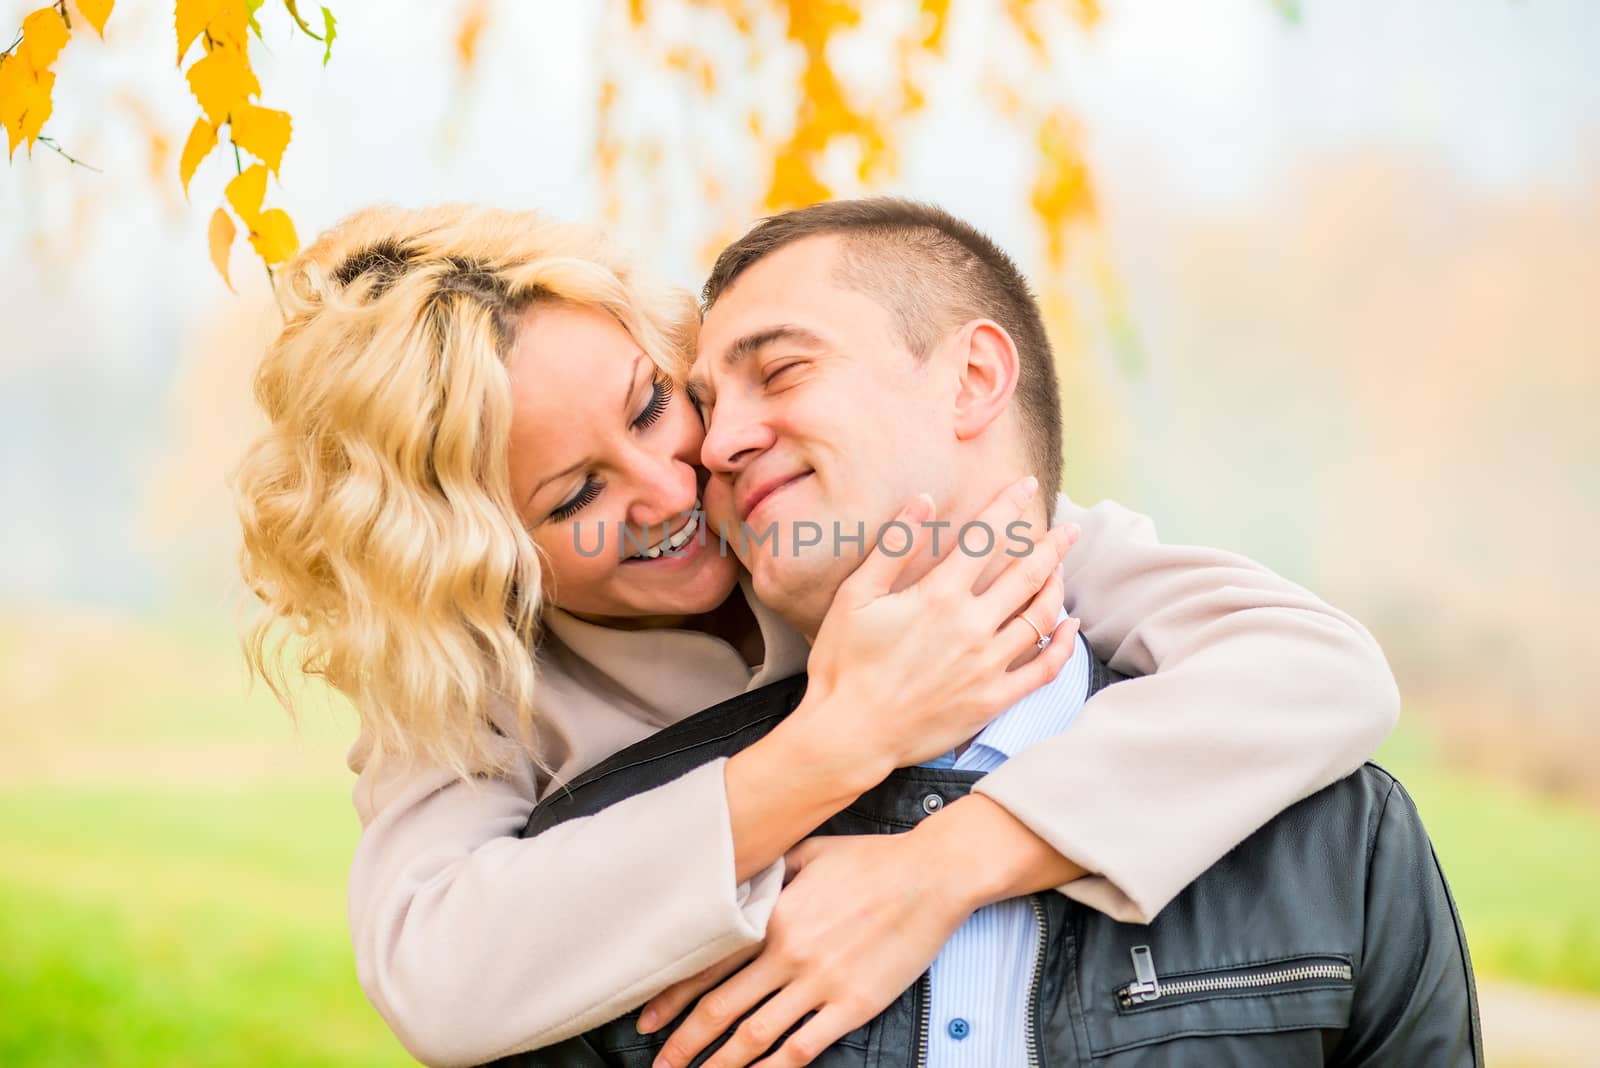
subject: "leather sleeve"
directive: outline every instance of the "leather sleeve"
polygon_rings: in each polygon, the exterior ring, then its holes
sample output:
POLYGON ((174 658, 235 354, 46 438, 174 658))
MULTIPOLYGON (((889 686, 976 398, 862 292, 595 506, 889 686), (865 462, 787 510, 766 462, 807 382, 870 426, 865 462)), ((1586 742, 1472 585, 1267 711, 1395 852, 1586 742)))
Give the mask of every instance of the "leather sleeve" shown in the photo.
POLYGON ((1434 852, 1411 798, 1397 781, 1390 790, 1373 835, 1366 888, 1364 942, 1349 1028, 1330 1063, 1350 1068, 1465 1068, 1484 1064, 1475 986, 1463 927, 1434 852))

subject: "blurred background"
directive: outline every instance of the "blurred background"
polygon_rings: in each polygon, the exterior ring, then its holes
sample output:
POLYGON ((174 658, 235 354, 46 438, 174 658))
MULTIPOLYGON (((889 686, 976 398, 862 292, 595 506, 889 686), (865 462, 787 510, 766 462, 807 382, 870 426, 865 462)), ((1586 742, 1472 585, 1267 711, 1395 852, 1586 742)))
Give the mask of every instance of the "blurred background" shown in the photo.
MULTIPOLYGON (((935 200, 995 235, 1036 278, 1053 322, 1068 416, 1066 492, 1086 502, 1110 495, 1154 517, 1165 540, 1226 546, 1259 559, 1360 617, 1385 644, 1406 695, 1402 724, 1380 757, 1415 794, 1458 898, 1479 974, 1491 1064, 1600 1064, 1600 651, 1589 616, 1600 590, 1600 162, 1600 7, 1585 0, 1211 0, 1182 4, 1045 0, 706 0, 387 3, 341 0, 331 62, 271 4, 252 54, 266 105, 293 115, 294 136, 267 201, 292 213, 302 241, 364 204, 476 201, 610 224, 670 279, 696 289, 718 246, 771 208, 874 189, 935 200)), ((55 113, 45 131, 98 174, 39 146, 0 175, 0 952, 0 1065, 407 1064, 356 985, 344 918, 344 872, 358 830, 343 761, 354 719, 339 700, 315 694, 297 732, 269 696, 248 691, 233 632, 241 604, 227 476, 255 424, 247 380, 277 316, 261 262, 236 249, 231 294, 206 257, 206 223, 234 169, 217 154, 181 194, 176 156, 197 109, 173 57, 171 4, 120 0, 101 39, 77 32, 56 66, 55 113)), ((0 0, 5 39, 34 5, 0 0)))

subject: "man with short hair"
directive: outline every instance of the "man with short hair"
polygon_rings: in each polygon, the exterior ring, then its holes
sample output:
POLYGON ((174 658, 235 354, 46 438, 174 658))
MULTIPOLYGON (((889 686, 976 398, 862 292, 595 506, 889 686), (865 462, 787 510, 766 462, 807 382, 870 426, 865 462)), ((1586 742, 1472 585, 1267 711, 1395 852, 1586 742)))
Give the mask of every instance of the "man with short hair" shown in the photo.
MULTIPOLYGON (((808 959, 793 943, 837 937, 827 921, 849 924, 849 902, 814 897, 784 918, 785 896, 812 894, 809 872, 842 856, 870 872, 869 857, 909 840, 933 813, 979 812, 1000 789, 979 779, 1067 725, 1091 693, 1124 682, 1080 645, 1059 677, 1000 715, 965 747, 927 765, 899 770, 818 831, 794 853, 801 871, 779 900, 765 950, 681 1021, 643 1036, 633 1016, 517 1060, 520 1064, 684 1064, 709 1047, 714 1065, 745 1064, 773 1050, 771 1064, 884 1065, 1471 1065, 1481 1063, 1474 988, 1460 923, 1413 805, 1395 780, 1371 765, 1292 807, 1246 839, 1146 924, 1121 923, 1050 891, 1082 870, 1040 841, 1031 864, 995 876, 975 913, 960 902, 954 930, 929 922, 931 969, 899 975, 865 951, 808 959), (887 1009, 846 1034, 835 992, 858 985, 887 1009)), ((689 388, 708 422, 702 460, 713 475, 704 500, 713 527, 778 533, 757 543, 733 536, 759 597, 812 638, 841 585, 861 564, 859 530, 867 549, 915 494, 931 496, 949 555, 962 553, 960 534, 1002 487, 1031 472, 1051 491, 1059 479, 1062 430, 1051 351, 1031 291, 1009 258, 977 230, 935 208, 892 198, 821 204, 766 220, 721 254, 704 291, 707 312, 689 388)), ((796 706, 807 682, 801 677, 751 692, 677 724, 609 760, 539 806, 526 834, 597 810, 751 744, 796 706)), ((979 565, 969 563, 980 587, 1006 563, 1004 531, 979 565)), ((940 562, 932 552, 911 552, 898 579, 904 584, 940 562)), ((1024 513, 1036 533, 1050 524, 1045 492, 1024 513)), ((906 923, 945 913, 947 903, 933 899, 905 911, 906 923)))

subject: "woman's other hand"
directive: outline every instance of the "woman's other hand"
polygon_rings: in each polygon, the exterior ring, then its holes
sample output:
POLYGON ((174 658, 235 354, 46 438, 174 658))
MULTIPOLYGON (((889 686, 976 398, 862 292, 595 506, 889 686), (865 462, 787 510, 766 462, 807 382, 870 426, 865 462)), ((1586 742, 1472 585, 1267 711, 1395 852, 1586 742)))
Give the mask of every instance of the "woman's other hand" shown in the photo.
POLYGON ((790 1068, 808 1063, 834 1041, 873 1018, 919 978, 976 904, 950 884, 950 865, 933 864, 917 853, 922 840, 911 834, 812 838, 797 845, 785 858, 791 881, 782 891, 768 924, 765 943, 753 960, 745 953, 664 991, 645 1006, 639 1029, 654 1031, 699 997, 697 1006, 669 1038, 655 1064, 682 1068, 750 1011, 704 1068, 740 1068, 766 1053, 780 1037, 809 1013, 816 1013, 758 1068, 790 1068))

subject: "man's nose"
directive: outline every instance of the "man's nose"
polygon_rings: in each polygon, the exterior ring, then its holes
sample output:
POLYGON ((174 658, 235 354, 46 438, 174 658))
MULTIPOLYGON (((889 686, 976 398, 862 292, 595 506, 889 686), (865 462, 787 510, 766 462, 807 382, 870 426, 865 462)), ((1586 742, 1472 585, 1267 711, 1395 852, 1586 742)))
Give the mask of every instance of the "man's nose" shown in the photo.
POLYGON ((701 463, 710 471, 721 474, 735 474, 773 443, 774 433, 752 406, 731 399, 719 403, 713 407, 701 451, 701 463))

